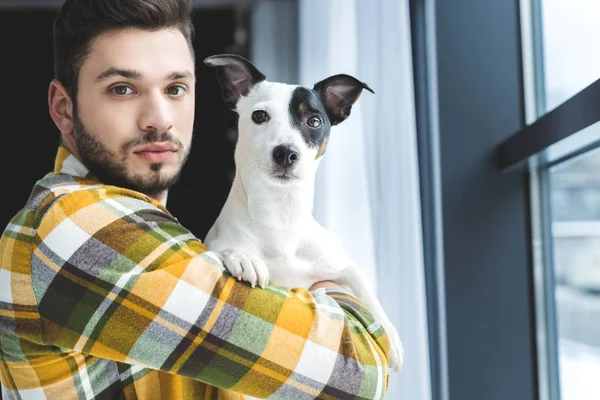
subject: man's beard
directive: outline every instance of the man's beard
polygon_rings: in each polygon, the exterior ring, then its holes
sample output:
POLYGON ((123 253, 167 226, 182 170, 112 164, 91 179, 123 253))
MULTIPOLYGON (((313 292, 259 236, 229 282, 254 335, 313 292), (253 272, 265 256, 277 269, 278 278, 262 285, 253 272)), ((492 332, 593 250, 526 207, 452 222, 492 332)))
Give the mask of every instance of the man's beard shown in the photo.
POLYGON ((131 154, 130 149, 137 146, 158 142, 169 142, 176 146, 180 155, 184 152, 184 147, 181 141, 174 137, 168 132, 159 133, 154 130, 147 131, 141 136, 124 144, 118 153, 112 151, 102 143, 89 131, 85 127, 79 116, 79 112, 75 111, 74 116, 74 132, 76 139, 77 150, 82 162, 94 177, 98 178, 103 183, 137 191, 153 197, 172 187, 177 181, 189 154, 189 148, 183 155, 183 159, 179 169, 173 176, 164 176, 160 173, 163 163, 150 163, 150 171, 128 175, 127 170, 127 162, 131 154))

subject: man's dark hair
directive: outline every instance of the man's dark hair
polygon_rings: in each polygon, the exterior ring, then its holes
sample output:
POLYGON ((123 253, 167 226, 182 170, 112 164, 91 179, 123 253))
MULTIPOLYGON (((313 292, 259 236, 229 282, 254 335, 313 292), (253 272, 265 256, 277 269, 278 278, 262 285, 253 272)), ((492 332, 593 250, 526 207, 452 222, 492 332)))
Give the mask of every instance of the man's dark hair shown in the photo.
POLYGON ((168 28, 175 28, 180 30, 186 39, 193 54, 192 42, 194 30, 191 20, 191 0, 66 0, 54 22, 53 32, 54 36, 54 58, 55 78, 62 83, 70 97, 75 101, 77 94, 77 85, 80 69, 85 59, 89 53, 92 41, 101 34, 109 31, 135 28, 152 31, 168 28))

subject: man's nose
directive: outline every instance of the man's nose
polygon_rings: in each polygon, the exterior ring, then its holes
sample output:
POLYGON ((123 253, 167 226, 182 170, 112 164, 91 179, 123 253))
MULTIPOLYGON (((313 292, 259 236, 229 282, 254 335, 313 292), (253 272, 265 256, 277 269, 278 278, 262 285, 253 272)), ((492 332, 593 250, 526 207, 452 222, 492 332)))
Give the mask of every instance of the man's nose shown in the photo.
POLYGON ((173 126, 174 122, 169 103, 169 100, 161 93, 152 93, 144 105, 144 109, 139 120, 139 126, 140 130, 145 131, 153 130, 160 133, 170 131, 173 126))

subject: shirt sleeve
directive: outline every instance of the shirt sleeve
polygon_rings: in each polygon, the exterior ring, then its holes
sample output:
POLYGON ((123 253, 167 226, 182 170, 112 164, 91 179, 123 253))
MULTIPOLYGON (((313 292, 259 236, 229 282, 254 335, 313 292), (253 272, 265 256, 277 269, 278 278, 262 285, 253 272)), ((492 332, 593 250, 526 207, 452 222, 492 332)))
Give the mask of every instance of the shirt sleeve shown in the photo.
POLYGON ((347 398, 382 399, 387 391, 389 343, 387 335, 360 301, 344 290, 322 288, 311 293, 302 288, 288 289, 271 284, 264 289, 254 288, 231 277, 219 262, 204 254, 205 246, 164 210, 132 192, 106 187, 92 190, 78 190, 55 199, 39 213, 32 259, 32 278, 46 343, 104 358, 178 374, 222 388, 257 397, 294 398, 347 398))

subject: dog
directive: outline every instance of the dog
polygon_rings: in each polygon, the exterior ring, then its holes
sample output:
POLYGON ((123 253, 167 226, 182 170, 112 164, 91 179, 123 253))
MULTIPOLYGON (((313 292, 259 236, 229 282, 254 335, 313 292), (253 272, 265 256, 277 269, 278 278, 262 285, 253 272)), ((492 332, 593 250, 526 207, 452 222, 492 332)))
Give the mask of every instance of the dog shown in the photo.
POLYGON ((357 296, 370 310, 389 336, 391 345, 390 366, 397 372, 402 370, 404 351, 397 330, 388 318, 375 294, 368 287, 366 278, 358 266, 349 259, 340 241, 331 232, 320 225, 312 216, 315 178, 316 171, 325 152, 331 128, 348 118, 352 107, 364 89, 374 93, 366 84, 351 76, 342 74, 332 76, 316 83, 312 89, 300 86, 267 81, 265 75, 246 59, 238 55, 222 54, 208 57, 203 61, 207 66, 215 68, 222 91, 222 98, 238 113, 238 138, 234 152, 235 176, 227 199, 218 217, 208 232, 204 242, 212 254, 220 259, 231 274, 239 279, 264 288, 269 281, 287 287, 301 287, 308 289, 316 282, 330 280, 357 296))

